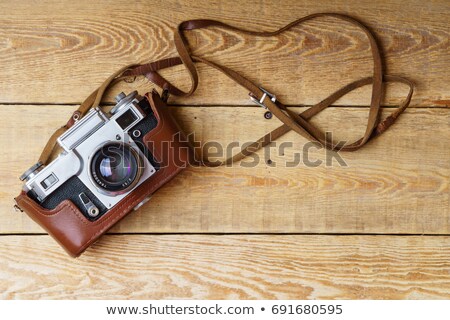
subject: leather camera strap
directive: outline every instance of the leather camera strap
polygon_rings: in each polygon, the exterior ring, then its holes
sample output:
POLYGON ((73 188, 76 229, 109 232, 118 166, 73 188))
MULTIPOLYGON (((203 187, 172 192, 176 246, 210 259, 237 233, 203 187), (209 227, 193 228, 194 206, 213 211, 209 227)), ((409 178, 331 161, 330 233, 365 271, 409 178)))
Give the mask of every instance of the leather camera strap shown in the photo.
POLYGON ((129 77, 146 76, 148 80, 175 96, 188 96, 194 93, 198 85, 198 73, 196 63, 204 63, 220 71, 249 91, 250 97, 260 105, 265 107, 284 124, 265 135, 253 143, 241 149, 239 153, 223 161, 210 161, 200 155, 197 159, 201 159, 199 164, 207 166, 218 166, 235 162, 240 160, 262 148, 291 130, 312 141, 318 142, 326 148, 334 150, 353 151, 358 149, 364 145, 371 139, 378 136, 389 128, 409 105, 413 92, 413 83, 405 78, 389 75, 383 75, 380 50, 374 36, 367 27, 358 21, 348 16, 334 13, 318 13, 303 17, 273 32, 259 32, 242 29, 214 20, 190 20, 182 22, 178 27, 174 35, 174 42, 179 56, 140 65, 129 65, 119 70, 111 76, 83 102, 66 125, 55 132, 49 140, 40 157, 39 161, 46 165, 55 149, 56 140, 63 132, 72 126, 74 122, 83 116, 93 107, 98 107, 105 92, 114 84, 129 77), (268 92, 237 72, 201 57, 195 56, 190 53, 188 42, 184 34, 185 31, 210 27, 217 27, 260 37, 269 37, 277 35, 309 20, 322 17, 331 17, 346 21, 360 28, 368 38, 373 59, 373 73, 371 77, 363 78, 346 85, 322 101, 298 115, 289 109, 268 92), (356 89, 371 84, 372 92, 366 129, 361 138, 352 143, 341 145, 331 140, 329 136, 320 129, 307 120, 312 117, 346 94, 356 89), (386 118, 380 122, 383 85, 388 82, 396 82, 406 84, 409 88, 409 92, 399 107, 386 118), (191 79, 191 88, 186 92, 182 91, 160 75, 157 71, 182 64, 186 67, 191 79))

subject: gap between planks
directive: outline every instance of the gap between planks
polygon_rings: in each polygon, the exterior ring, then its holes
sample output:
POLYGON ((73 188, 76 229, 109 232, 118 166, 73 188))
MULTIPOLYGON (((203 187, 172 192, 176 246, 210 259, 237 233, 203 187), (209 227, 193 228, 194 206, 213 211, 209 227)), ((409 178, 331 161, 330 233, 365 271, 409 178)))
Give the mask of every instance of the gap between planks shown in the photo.
MULTIPOLYGON (((312 232, 300 233, 270 233, 264 232, 260 233, 256 232, 250 232, 244 233, 240 232, 232 233, 218 233, 182 232, 122 232, 124 233, 116 232, 109 233, 105 233, 106 236, 124 236, 128 235, 153 236, 159 236, 170 235, 177 236, 190 235, 195 236, 199 235, 216 236, 287 236, 333 236, 331 237, 340 236, 377 236, 381 237, 385 236, 392 237, 390 236, 401 237, 449 237, 450 234, 435 234, 403 233, 363 233, 316 233, 312 232)), ((1 234, 0 232, 0 237, 17 236, 48 236, 48 233, 17 233, 1 234)))
MULTIPOLYGON (((19 105, 22 106, 72 106, 75 108, 80 106, 81 102, 73 103, 46 102, 30 102, 32 103, 24 102, 0 102, 0 107, 3 106, 19 105)), ((256 105, 230 104, 194 104, 196 105, 188 104, 179 104, 175 103, 173 104, 168 104, 167 107, 187 107, 191 108, 202 107, 214 108, 225 107, 232 107, 261 108, 256 105)), ((450 107, 449 105, 411 105, 407 108, 416 108, 425 109, 429 108, 436 109, 449 109, 450 107)), ((339 108, 343 107, 348 108, 369 108, 369 105, 345 105, 331 105, 327 108, 339 108)), ((289 108, 302 107, 308 108, 314 105, 290 105, 286 104, 285 106, 289 108)), ((388 105, 381 105, 380 107, 384 109, 393 109, 398 108, 398 106, 388 105)), ((103 106, 113 106, 116 104, 107 102, 100 105, 103 106)))

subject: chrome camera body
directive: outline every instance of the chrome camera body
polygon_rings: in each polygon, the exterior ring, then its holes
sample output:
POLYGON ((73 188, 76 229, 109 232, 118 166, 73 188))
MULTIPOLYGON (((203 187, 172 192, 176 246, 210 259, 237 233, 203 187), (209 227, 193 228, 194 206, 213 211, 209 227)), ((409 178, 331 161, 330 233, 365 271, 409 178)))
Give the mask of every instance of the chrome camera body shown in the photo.
POLYGON ((65 199, 71 199, 89 220, 96 220, 116 205, 125 197, 142 183, 152 176, 158 169, 158 165, 154 160, 150 151, 146 149, 142 141, 143 136, 156 126, 157 121, 146 99, 141 97, 135 91, 127 95, 121 93, 116 98, 117 103, 108 114, 95 107, 56 140, 63 151, 56 159, 44 167, 38 163, 29 169, 20 179, 25 180, 24 190, 36 201, 46 208, 52 209, 65 199))

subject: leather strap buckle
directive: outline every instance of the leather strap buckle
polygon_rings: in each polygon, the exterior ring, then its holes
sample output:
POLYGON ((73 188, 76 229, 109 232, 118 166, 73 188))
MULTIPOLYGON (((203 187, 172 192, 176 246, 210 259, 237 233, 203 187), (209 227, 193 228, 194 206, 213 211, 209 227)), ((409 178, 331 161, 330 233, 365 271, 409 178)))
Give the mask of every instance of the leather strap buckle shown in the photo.
POLYGON ((266 109, 267 109, 267 107, 264 103, 265 98, 268 97, 269 97, 271 101, 275 103, 276 101, 276 96, 268 91, 261 87, 258 88, 264 93, 259 101, 256 96, 252 93, 249 93, 250 99, 251 101, 260 106, 266 109))

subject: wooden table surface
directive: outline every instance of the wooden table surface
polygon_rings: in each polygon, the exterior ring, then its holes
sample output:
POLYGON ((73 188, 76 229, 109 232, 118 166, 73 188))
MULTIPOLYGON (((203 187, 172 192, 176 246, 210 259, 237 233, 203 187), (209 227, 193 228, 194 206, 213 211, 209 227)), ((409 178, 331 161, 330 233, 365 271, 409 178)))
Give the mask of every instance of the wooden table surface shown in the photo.
MULTIPOLYGON (((286 1, 103 1, 20 1, 4 0, 0 2, 0 142, 0 297, 7 299, 64 298, 157 298, 333 299, 450 299, 450 215, 449 204, 450 146, 450 74, 449 25, 450 3, 446 1, 326 1, 322 0, 286 1), (389 131, 357 152, 340 154, 348 166, 331 165, 285 167, 308 141, 290 132, 279 141, 294 143, 284 154, 258 152, 259 161, 255 167, 189 168, 163 187, 145 207, 125 218, 80 258, 72 259, 26 215, 13 210, 13 199, 20 191, 19 175, 35 162, 49 135, 66 120, 79 103, 110 74, 125 64, 150 61, 176 55, 172 40, 174 27, 185 19, 209 18, 256 30, 273 30, 309 13, 328 12, 348 13, 364 22, 377 34, 385 59, 385 73, 404 76, 416 82, 416 90, 410 108, 389 131)), ((274 92, 281 102, 302 109, 319 101, 348 82, 370 75, 372 66, 370 49, 362 31, 329 17, 307 23, 275 38, 257 38, 215 28, 188 33, 194 53, 232 68, 274 92)), ((192 98, 170 98, 171 109, 187 133, 194 132, 201 141, 217 141, 222 144, 250 142, 281 123, 276 119, 264 120, 264 110, 250 103, 247 92, 218 72, 200 64, 200 86, 192 98)), ((346 96, 312 120, 345 141, 358 138, 364 130, 371 88, 363 88, 346 96)), ((405 97, 408 88, 388 85, 383 103, 388 113, 405 97)), ((162 74, 187 89, 190 78, 179 66, 162 74)), ((133 84, 120 84, 115 92, 137 90, 143 94, 153 86, 138 78, 133 84)), ((312 148, 309 158, 326 162, 326 151, 312 148)))

